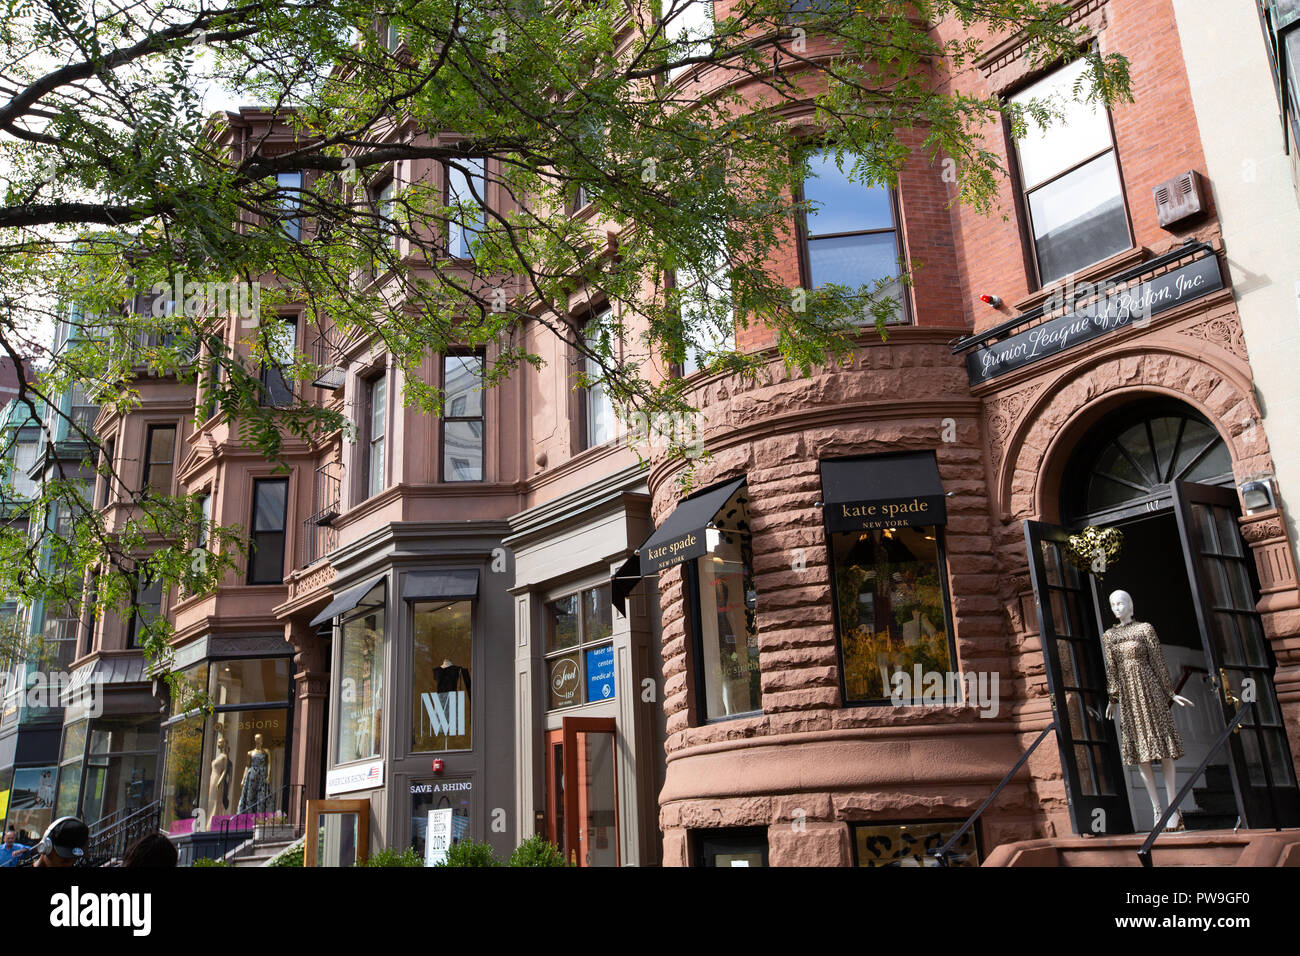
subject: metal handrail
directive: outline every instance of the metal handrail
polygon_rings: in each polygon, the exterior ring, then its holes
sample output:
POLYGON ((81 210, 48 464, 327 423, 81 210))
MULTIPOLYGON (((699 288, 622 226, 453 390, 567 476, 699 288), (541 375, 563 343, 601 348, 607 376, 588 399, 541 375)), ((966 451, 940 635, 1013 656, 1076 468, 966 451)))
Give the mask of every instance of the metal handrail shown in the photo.
POLYGON ((935 850, 929 851, 931 856, 938 858, 941 866, 948 866, 948 856, 955 845, 998 796, 1025 764, 1029 758, 1049 734, 1057 731, 1059 717, 1054 717, 1050 724, 1043 730, 1035 741, 1025 752, 988 797, 943 846, 935 850))
MULTIPOLYGON (((1170 805, 1157 821, 1138 852, 1139 860, 1146 869, 1152 867, 1151 852, 1154 842, 1163 831, 1166 823, 1201 777, 1211 760, 1228 741, 1233 733, 1240 727, 1244 719, 1250 712, 1255 703, 1247 701, 1239 708, 1233 720, 1223 732, 1216 742, 1207 752, 1201 763, 1177 793, 1170 805)), ((1269 787, 1270 795, 1273 790, 1269 787)))
POLYGON ((162 802, 161 798, 123 815, 119 812, 100 820, 92 827, 86 853, 86 859, 99 863, 122 856, 131 843, 148 832, 158 830, 161 818, 162 802))

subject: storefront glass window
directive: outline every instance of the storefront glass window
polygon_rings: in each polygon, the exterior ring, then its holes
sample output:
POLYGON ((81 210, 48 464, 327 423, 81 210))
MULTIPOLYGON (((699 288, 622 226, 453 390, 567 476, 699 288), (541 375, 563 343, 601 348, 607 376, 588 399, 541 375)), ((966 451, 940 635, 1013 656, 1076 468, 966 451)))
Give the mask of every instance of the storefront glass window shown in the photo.
POLYGON ((383 642, 385 612, 381 609, 356 616, 343 624, 341 638, 337 709, 338 716, 337 764, 377 756, 381 750, 383 688, 383 642))
POLYGON ((416 603, 413 607, 414 632, 413 636, 412 679, 413 693, 412 752, 471 749, 471 673, 473 642, 472 619, 472 601, 457 601, 449 603, 416 603))
POLYGON ((693 565, 698 598, 698 620, 689 620, 691 629, 700 628, 695 640, 703 699, 703 718, 712 719, 759 711, 762 707, 761 678, 755 618, 756 597, 753 578, 750 535, 742 532, 726 532, 710 529, 711 552, 697 559, 693 565))
POLYGON ((287 657, 244 660, 229 660, 214 662, 213 669, 212 704, 217 707, 236 704, 259 703, 284 700, 288 698, 291 660, 287 657))
MULTIPOLYGON (((84 793, 81 802, 81 816, 89 823, 114 813, 142 808, 154 799, 159 726, 156 718, 95 721, 91 727, 89 753, 86 760, 84 793)), ((63 778, 60 782, 60 800, 63 796, 63 778)))
POLYGON ((412 813, 411 822, 412 846, 423 859, 426 852, 426 839, 430 810, 451 810, 451 841, 453 845, 470 836, 472 796, 472 782, 467 780, 440 780, 435 782, 414 782, 410 784, 412 813))
POLYGON ((615 684, 612 643, 612 609, 609 585, 603 585, 565 596, 545 604, 546 633, 545 642, 546 656, 545 665, 548 682, 548 709, 555 709, 615 698, 615 684))
POLYGON ((38 841, 51 821, 55 800, 55 786, 56 766, 15 769, 6 826, 13 825, 18 832, 18 842, 30 845, 38 841))
POLYGON ((286 745, 288 738, 288 709, 277 709, 218 712, 210 720, 209 743, 205 753, 204 806, 211 827, 220 824, 224 816, 234 815, 237 819, 233 825, 245 830, 267 816, 282 809, 282 790, 286 777, 286 745), (228 770, 228 784, 220 778, 228 770))
MULTIPOLYGON (((937 867, 941 862, 929 852, 945 846, 962 824, 954 823, 929 823, 872 825, 862 824, 853 827, 856 865, 860 867, 937 867)), ((948 855, 948 866, 978 867, 979 860, 973 830, 967 830, 948 855)))
POLYGON ((838 603, 838 620, 846 698, 851 703, 891 701, 903 705, 922 704, 923 687, 914 678, 916 671, 946 675, 951 670, 952 660, 936 526, 918 526, 835 533, 831 535, 838 603), (901 673, 907 680, 895 679, 901 673))
POLYGON ((162 826, 169 834, 191 833, 194 825, 193 811, 199 807, 201 766, 203 754, 204 719, 200 714, 171 723, 166 729, 166 753, 164 767, 162 826))
POLYGON ((169 714, 174 717, 198 706, 207 690, 209 669, 207 663, 203 662, 181 672, 179 681, 172 694, 169 714))
POLYGON ((77 805, 82 775, 82 768, 89 721, 83 720, 65 726, 60 759, 60 768, 55 806, 58 816, 77 815, 77 805))

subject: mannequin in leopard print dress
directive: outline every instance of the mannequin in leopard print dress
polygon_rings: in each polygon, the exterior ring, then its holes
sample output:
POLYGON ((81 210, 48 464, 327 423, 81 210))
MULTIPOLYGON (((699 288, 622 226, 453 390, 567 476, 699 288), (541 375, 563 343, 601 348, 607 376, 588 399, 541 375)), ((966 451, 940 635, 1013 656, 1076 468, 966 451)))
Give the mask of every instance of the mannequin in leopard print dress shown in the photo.
MULTIPOLYGON (((1122 760, 1127 765, 1138 765, 1152 803, 1154 818, 1158 820, 1166 808, 1161 802, 1152 765, 1158 759, 1161 763, 1169 803, 1177 793, 1175 761, 1184 754, 1183 744, 1170 710, 1173 705, 1193 706, 1188 698, 1175 694, 1158 638, 1151 624, 1133 621, 1133 600, 1127 591, 1115 591, 1110 596, 1110 606, 1119 623, 1106 631, 1102 637, 1103 655, 1107 676, 1109 702, 1105 714, 1111 719, 1118 704, 1122 760)), ((1181 812, 1176 812, 1167 825, 1167 829, 1183 829, 1181 812)))

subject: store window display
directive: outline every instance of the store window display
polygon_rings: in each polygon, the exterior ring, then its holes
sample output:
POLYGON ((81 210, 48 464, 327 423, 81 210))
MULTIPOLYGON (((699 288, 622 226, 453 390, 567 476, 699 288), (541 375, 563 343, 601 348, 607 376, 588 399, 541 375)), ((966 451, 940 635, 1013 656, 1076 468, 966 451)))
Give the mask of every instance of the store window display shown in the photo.
POLYGON ((706 719, 724 718, 762 710, 761 673, 755 616, 756 602, 751 541, 749 533, 708 529, 709 553, 695 560, 695 579, 699 611, 697 644, 706 719))
POLYGON ((383 644, 385 612, 381 610, 366 612, 343 622, 339 654, 339 675, 336 685, 337 738, 336 763, 342 764, 375 756, 381 752, 382 739, 383 679, 383 644))
POLYGON ((164 762, 163 825, 171 835, 212 830, 228 822, 231 829, 248 829, 268 816, 283 810, 283 793, 288 771, 288 743, 291 738, 291 710, 292 690, 287 657, 212 662, 207 694, 213 708, 205 714, 202 710, 169 722, 164 762))
POLYGON ((472 749, 472 684, 471 671, 473 646, 472 601, 417 603, 413 605, 412 683, 413 689, 412 752, 430 752, 472 749))

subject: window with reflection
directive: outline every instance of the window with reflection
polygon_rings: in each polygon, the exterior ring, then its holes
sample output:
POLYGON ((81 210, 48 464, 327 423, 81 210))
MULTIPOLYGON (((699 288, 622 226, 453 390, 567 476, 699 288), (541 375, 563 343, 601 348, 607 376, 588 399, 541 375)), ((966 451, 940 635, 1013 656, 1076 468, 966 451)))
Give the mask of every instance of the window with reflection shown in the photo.
POLYGON ((413 689, 412 752, 467 750, 471 748, 473 629, 472 601, 454 601, 450 602, 418 602, 413 604, 412 684, 413 689))
POLYGON ((921 672, 945 675, 954 668, 939 529, 932 525, 831 533, 831 541, 845 697, 849 704, 873 703, 922 704, 923 688, 913 679, 917 666, 921 672), (907 680, 895 679, 900 672, 907 680))
POLYGON ((755 614, 756 606, 751 538, 748 532, 710 528, 705 530, 708 552, 690 563, 688 573, 693 609, 687 619, 695 649, 703 720, 715 719, 762 711, 761 675, 755 614))
MULTIPOLYGON (((614 406, 601 380, 605 374, 600 360, 584 353, 581 357, 582 368, 593 383, 581 388, 582 448, 593 448, 615 438, 616 426, 614 406)), ((587 321, 582 331, 583 342, 588 351, 600 356, 600 343, 609 332, 603 329, 612 314, 607 308, 587 321)))
POLYGON ((839 165, 832 150, 822 150, 811 156, 808 176, 803 185, 803 199, 810 205, 804 216, 803 228, 806 256, 807 280, 814 289, 833 283, 854 290, 864 287, 873 294, 878 288, 895 303, 892 321, 905 321, 901 281, 897 278, 902 271, 892 191, 885 184, 860 182, 849 177, 856 157, 846 153, 839 165))
MULTIPOLYGON (((956 822, 920 822, 903 824, 857 824, 852 827, 856 866, 862 867, 938 867, 942 862, 930 852, 943 848, 963 824, 956 822)), ((966 831, 949 852, 947 859, 947 866, 975 867, 979 865, 979 855, 973 827, 966 831)))
POLYGON ((485 432, 483 379, 484 358, 482 353, 444 355, 443 362, 444 410, 442 424, 443 480, 448 481, 483 481, 484 441, 485 432))
MULTIPOLYGON (((372 757, 381 754, 383 699, 383 650, 385 611, 381 608, 364 612, 346 619, 342 626, 339 655, 339 674, 336 683, 336 701, 337 725, 336 762, 340 764, 372 757)), ((366 604, 383 600, 383 585, 378 585, 365 599, 366 604)))
POLYGON ((612 609, 609 585, 601 585, 558 598, 545 604, 545 671, 548 682, 547 709, 557 709, 614 698, 616 694, 612 641, 612 609))
POLYGON ((1053 120, 1044 131, 1031 124, 1028 133, 1016 143, 1020 179, 1040 283, 1046 284, 1130 248, 1132 244, 1108 110, 1103 106, 1075 101, 1074 88, 1085 83, 1086 60, 1080 59, 1049 74, 1010 99, 1013 104, 1024 105, 1032 100, 1047 101, 1064 112, 1064 120, 1053 120))

